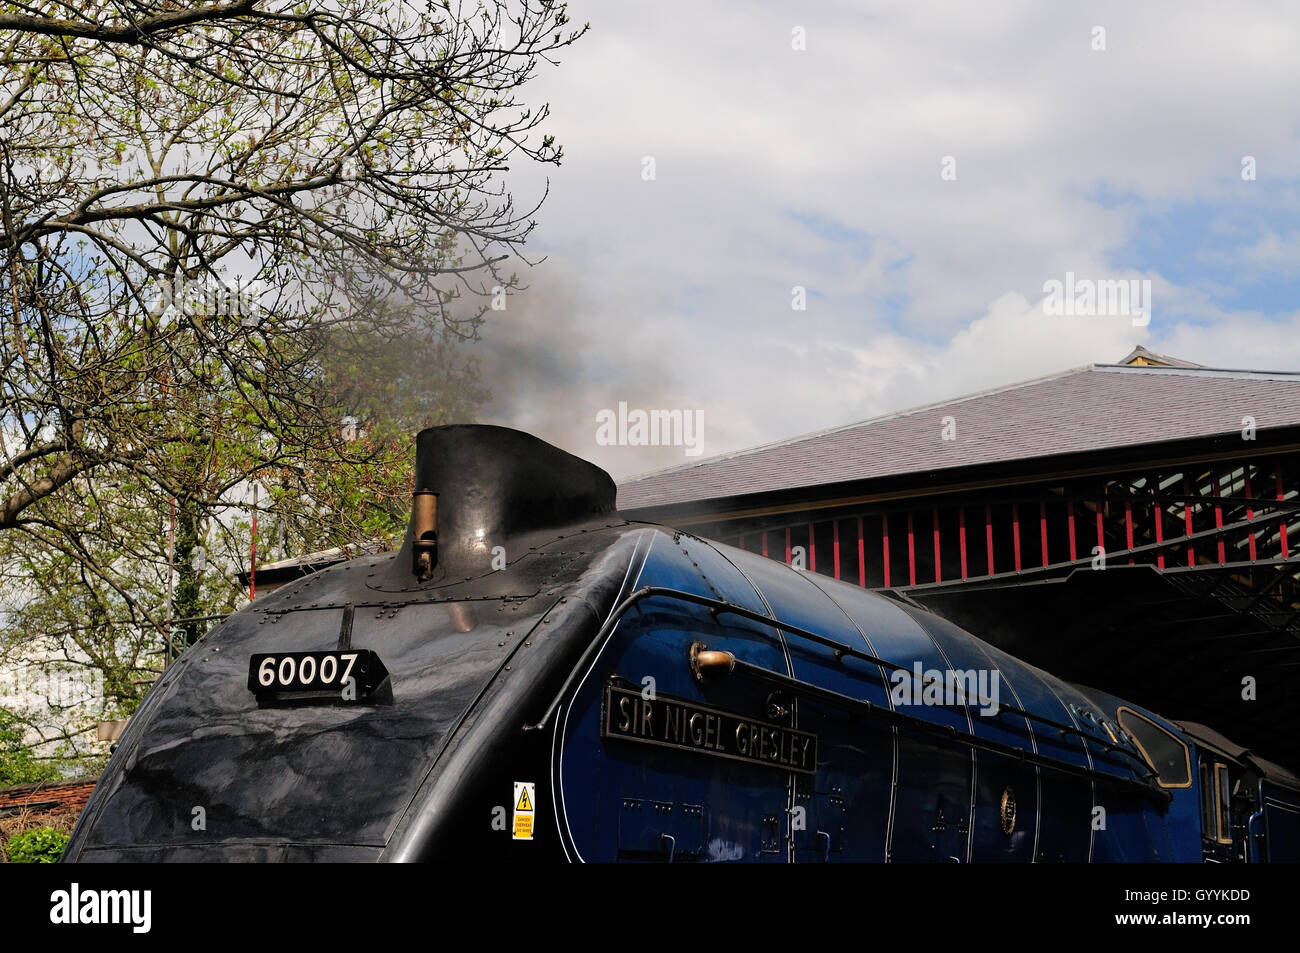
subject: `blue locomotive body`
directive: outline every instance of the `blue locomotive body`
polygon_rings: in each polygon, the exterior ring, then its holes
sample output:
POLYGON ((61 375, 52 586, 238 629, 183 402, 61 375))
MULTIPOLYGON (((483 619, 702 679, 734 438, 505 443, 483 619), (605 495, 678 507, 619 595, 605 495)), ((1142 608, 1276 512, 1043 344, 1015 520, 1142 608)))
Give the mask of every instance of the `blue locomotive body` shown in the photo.
POLYGON ((460 426, 421 433, 416 487, 439 492, 437 532, 414 525, 401 552, 341 564, 255 602, 207 635, 159 680, 125 734, 68 847, 67 860, 424 860, 1056 862, 1300 859, 1300 780, 1201 726, 1181 726, 1129 702, 1058 680, 916 606, 669 529, 618 519, 611 484, 601 471, 515 431, 460 426), (278 683, 285 667, 321 669, 359 655, 374 659, 359 696, 278 683), (491 565, 498 543, 507 566, 491 565))
POLYGON ((1084 693, 985 644, 941 619, 863 590, 691 537, 646 530, 628 588, 652 592, 618 623, 578 686, 564 716, 554 774, 559 817, 592 819, 566 831, 565 846, 575 858, 605 860, 670 853, 679 859, 973 861, 1200 860, 1197 837, 1128 737, 1107 734, 1108 717, 1084 693), (749 721, 810 735, 816 763, 793 763, 782 757, 779 738, 755 751, 749 721), (690 666, 691 652, 722 655, 713 672, 690 666), (726 611, 733 605, 750 611, 742 618, 726 611), (710 737, 714 719, 722 736, 710 737))

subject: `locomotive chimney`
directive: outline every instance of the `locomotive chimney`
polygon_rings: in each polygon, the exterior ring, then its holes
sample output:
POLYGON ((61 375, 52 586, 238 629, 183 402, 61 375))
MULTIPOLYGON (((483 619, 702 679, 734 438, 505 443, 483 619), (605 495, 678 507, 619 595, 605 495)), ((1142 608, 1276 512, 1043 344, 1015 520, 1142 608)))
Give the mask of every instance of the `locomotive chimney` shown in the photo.
POLYGON ((419 582, 474 576, 492 569, 494 556, 503 552, 507 565, 523 555, 532 546, 561 528, 615 516, 615 487, 611 477, 600 468, 522 431, 487 425, 454 425, 426 429, 417 436, 416 470, 411 520, 404 549, 409 549, 410 570, 419 582))

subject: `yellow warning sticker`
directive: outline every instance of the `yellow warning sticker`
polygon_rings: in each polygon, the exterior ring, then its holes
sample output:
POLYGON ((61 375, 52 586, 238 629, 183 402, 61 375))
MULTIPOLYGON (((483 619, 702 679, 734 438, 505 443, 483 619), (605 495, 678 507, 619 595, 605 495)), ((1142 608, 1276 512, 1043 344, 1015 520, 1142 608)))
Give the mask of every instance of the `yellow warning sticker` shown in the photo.
POLYGON ((512 833, 512 840, 532 840, 534 828, 535 800, 535 782, 514 782, 514 794, 513 801, 514 807, 512 833))

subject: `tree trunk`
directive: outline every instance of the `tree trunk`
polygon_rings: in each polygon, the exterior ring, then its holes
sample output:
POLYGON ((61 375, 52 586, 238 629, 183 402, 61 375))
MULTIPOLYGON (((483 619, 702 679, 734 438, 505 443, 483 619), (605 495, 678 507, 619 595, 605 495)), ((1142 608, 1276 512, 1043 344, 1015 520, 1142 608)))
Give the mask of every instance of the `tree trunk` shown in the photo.
MULTIPOLYGON (((177 584, 174 592, 171 610, 173 619, 191 619, 202 614, 201 598, 202 580, 206 559, 199 560, 196 568, 195 553, 201 550, 202 536, 200 531, 202 519, 200 508, 193 499, 177 497, 176 514, 176 539, 175 566, 177 573, 177 584)), ((173 630, 180 629, 186 646, 195 644, 206 630, 206 624, 193 621, 187 621, 173 626, 173 630)))

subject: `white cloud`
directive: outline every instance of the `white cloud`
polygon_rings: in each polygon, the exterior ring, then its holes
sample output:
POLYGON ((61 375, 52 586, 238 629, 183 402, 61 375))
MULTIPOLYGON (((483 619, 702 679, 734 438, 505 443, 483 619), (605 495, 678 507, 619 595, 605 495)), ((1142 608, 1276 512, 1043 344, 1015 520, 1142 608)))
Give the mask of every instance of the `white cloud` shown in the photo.
POLYGON ((1179 4, 861 3, 845 1, 793 12, 782 3, 718 6, 668 2, 652 6, 574 3, 570 13, 594 27, 553 69, 543 69, 529 96, 553 104, 552 131, 568 152, 561 169, 519 171, 514 186, 525 194, 549 174, 552 192, 531 250, 553 255, 541 269, 548 295, 571 303, 548 346, 558 355, 516 375, 512 400, 496 404, 497 419, 568 439, 566 445, 622 474, 684 462, 679 451, 595 447, 586 432, 589 404, 700 407, 706 412, 707 453, 722 452, 1095 361, 1116 361, 1137 342, 1207 364, 1231 358, 1264 366, 1300 366, 1296 348, 1267 346, 1283 329, 1266 316, 1225 313, 1212 286, 1180 287, 1121 254, 1145 227, 1139 214, 1186 202, 1241 204, 1247 223, 1217 237, 1225 255, 1278 271, 1294 256, 1293 240, 1252 228, 1246 189, 1300 174, 1297 141, 1300 11, 1260 3, 1218 8, 1179 4), (1156 316, 1149 328, 1137 329, 1120 319, 1080 319, 1069 327, 1036 311, 1043 282, 1068 271, 1094 278, 1148 277, 1156 284, 1156 316), (1263 183, 1240 182, 1240 158, 1256 155, 1263 183), (808 311, 790 311, 790 288, 809 289, 808 311), (791 27, 807 29, 808 50, 790 50, 791 27), (1107 51, 1090 49, 1094 25, 1107 28, 1107 51), (956 157, 957 181, 940 180, 940 161, 956 157), (657 181, 639 177, 645 154, 656 157, 657 181), (1119 191, 1122 204, 1095 201, 1098 190, 1119 191))

